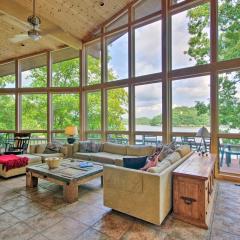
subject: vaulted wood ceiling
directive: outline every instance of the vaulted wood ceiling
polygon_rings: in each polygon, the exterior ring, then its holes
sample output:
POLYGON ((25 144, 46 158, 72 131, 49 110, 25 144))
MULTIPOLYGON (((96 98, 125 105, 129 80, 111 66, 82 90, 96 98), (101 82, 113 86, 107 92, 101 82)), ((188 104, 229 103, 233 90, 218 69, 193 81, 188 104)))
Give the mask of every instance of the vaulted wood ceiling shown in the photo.
POLYGON ((60 47, 66 45, 81 49, 82 43, 82 39, 90 33, 96 30, 97 27, 109 19, 132 1, 133 0, 101 0, 104 2, 104 6, 100 6, 100 0, 36 0, 36 14, 42 19, 41 28, 41 32, 49 32, 49 34, 45 35, 38 41, 27 40, 17 43, 12 43, 9 39, 14 37, 16 34, 25 33, 30 28, 28 25, 26 20, 28 16, 32 15, 32 0, 1 0, 0 3, 0 62, 13 58, 49 49, 55 49, 60 47))

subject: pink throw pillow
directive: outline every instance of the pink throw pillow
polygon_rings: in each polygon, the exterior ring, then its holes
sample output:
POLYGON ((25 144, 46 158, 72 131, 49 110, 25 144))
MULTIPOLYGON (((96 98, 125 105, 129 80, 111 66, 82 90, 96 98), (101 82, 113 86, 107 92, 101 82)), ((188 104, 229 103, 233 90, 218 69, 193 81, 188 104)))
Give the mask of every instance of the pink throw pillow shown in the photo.
POLYGON ((154 155, 153 155, 148 158, 146 163, 145 166, 140 169, 140 170, 147 171, 149 168, 157 166, 158 160, 159 155, 155 153, 154 155))

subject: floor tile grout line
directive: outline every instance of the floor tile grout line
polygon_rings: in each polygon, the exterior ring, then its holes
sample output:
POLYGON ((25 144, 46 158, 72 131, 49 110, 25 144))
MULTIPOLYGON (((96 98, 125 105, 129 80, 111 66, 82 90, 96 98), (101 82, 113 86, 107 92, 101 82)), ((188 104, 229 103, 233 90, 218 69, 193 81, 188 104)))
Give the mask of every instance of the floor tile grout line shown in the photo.
MULTIPOLYGON (((42 231, 45 231, 50 228, 62 221, 64 219, 60 220, 52 225, 48 227, 43 230, 38 230, 34 229, 34 230, 42 235, 42 231)), ((30 220, 30 218, 36 217, 38 215, 35 215, 23 221, 30 227, 33 227, 31 225, 25 222, 25 221, 30 220)), ((40 212, 39 214, 41 214, 40 212)))

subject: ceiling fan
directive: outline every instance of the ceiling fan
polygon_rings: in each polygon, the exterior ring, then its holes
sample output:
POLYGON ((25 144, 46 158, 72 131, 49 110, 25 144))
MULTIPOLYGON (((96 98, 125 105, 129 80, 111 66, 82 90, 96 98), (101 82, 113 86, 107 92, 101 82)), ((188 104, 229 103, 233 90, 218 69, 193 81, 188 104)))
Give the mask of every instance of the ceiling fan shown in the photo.
POLYGON ((36 0, 33 0, 33 15, 32 15, 27 18, 27 22, 30 24, 31 28, 31 29, 26 32, 27 33, 19 34, 16 35, 12 38, 10 38, 10 41, 14 43, 16 43, 21 42, 26 40, 31 39, 35 41, 39 40, 41 37, 40 29, 41 19, 36 14, 36 0))

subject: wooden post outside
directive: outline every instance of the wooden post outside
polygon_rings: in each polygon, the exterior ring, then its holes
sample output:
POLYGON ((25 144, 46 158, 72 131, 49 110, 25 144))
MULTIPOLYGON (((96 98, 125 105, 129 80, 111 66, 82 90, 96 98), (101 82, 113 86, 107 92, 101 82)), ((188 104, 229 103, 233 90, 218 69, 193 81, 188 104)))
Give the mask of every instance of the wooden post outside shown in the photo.
POLYGON ((169 69, 169 58, 171 43, 170 45, 169 28, 169 17, 168 4, 168 0, 162 0, 162 53, 162 117, 162 131, 163 143, 169 143, 171 140, 171 116, 170 91, 170 87, 168 75, 169 69))

